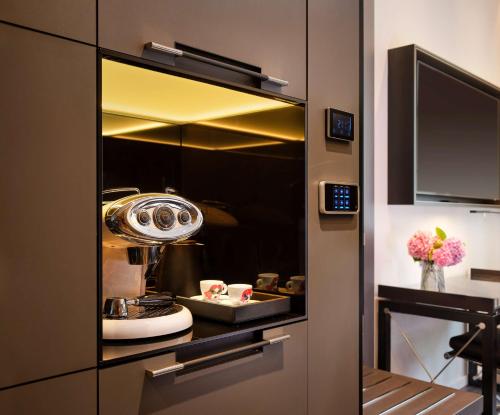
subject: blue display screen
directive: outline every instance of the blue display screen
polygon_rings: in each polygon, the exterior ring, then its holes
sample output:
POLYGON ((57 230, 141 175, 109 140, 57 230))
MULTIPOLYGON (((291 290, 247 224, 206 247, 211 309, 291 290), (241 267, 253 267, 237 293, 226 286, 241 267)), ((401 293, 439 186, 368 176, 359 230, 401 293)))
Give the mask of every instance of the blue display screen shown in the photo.
POLYGON ((329 211, 340 212, 356 212, 358 208, 358 200, 357 187, 352 185, 334 184, 328 183, 330 184, 326 184, 325 192, 326 194, 326 207, 329 211))

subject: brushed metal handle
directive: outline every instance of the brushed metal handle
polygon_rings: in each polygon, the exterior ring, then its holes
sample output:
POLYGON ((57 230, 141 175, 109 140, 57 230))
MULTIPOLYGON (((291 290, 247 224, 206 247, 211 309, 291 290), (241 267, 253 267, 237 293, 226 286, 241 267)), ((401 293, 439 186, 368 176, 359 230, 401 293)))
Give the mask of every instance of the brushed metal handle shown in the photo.
POLYGON ((194 60, 237 72, 242 73, 255 78, 275 84, 281 87, 287 86, 290 82, 278 78, 237 66, 199 55, 186 51, 170 47, 154 42, 147 42, 144 47, 145 49, 157 52, 165 53, 173 56, 174 57, 185 57, 194 60))
POLYGON ((285 335, 280 336, 270 339, 266 340, 264 340, 269 342, 269 344, 274 344, 282 342, 291 338, 291 335, 287 334, 285 335))
POLYGON ((255 349, 266 346, 279 343, 291 338, 290 334, 284 335, 243 346, 238 347, 225 351, 209 355, 183 362, 175 362, 174 364, 158 369, 146 369, 146 375, 152 378, 160 376, 165 374, 172 373, 203 363, 209 362, 216 359, 233 355, 242 352, 255 349))

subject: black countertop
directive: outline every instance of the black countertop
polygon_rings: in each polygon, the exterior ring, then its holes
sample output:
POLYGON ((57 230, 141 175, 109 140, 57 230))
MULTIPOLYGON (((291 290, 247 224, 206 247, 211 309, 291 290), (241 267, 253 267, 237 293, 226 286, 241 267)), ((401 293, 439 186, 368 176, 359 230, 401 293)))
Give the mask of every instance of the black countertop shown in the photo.
POLYGON ((289 313, 238 324, 227 324, 197 317, 194 317, 193 326, 189 329, 172 335, 164 336, 148 339, 121 341, 103 341, 102 346, 102 357, 99 367, 113 366, 118 364, 137 360, 202 344, 208 342, 246 333, 258 331, 306 320, 306 316, 301 314, 289 313))

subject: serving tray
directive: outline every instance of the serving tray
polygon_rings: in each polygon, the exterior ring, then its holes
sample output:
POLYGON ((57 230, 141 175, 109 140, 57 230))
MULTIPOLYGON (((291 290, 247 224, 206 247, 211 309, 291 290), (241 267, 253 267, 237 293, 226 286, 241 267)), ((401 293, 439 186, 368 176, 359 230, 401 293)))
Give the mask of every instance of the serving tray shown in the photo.
POLYGON ((193 315, 232 324, 236 324, 262 318, 290 312, 290 297, 280 295, 258 292, 254 292, 249 303, 241 305, 235 305, 225 301, 218 303, 209 302, 195 297, 190 298, 179 296, 176 297, 176 302, 188 308, 193 315))

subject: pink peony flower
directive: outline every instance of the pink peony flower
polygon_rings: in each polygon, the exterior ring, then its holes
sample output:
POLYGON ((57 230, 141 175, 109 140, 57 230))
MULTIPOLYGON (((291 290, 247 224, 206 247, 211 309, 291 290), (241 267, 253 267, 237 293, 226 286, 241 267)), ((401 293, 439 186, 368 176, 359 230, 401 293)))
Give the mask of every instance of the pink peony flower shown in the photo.
POLYGON ((438 249, 433 252, 432 259, 437 266, 442 267, 450 266, 453 261, 453 257, 450 251, 443 246, 442 248, 438 249))
POLYGON ((447 238, 444 242, 442 247, 434 251, 432 258, 436 265, 443 267, 448 266, 452 266, 460 263, 465 255, 465 251, 463 243, 459 240, 455 238, 447 238))
POLYGON ((434 241, 434 237, 429 233, 418 231, 411 237, 407 244, 408 252, 415 260, 429 260, 429 255, 433 247, 434 241))

